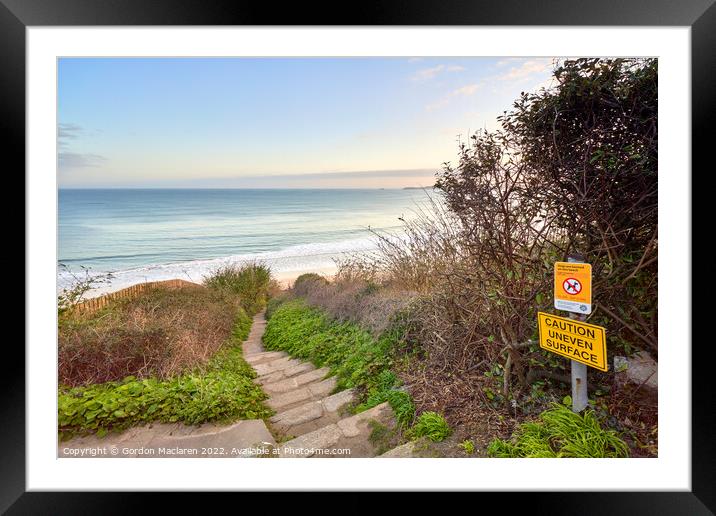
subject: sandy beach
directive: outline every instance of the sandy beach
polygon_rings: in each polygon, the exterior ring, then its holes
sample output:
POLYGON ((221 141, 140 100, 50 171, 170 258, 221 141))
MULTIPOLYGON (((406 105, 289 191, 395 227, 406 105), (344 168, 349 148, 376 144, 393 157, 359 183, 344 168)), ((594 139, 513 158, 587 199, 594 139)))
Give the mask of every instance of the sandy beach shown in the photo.
MULTIPOLYGON (((280 284, 283 289, 289 288, 298 276, 308 273, 317 273, 331 279, 337 271, 336 266, 329 267, 317 268, 310 270, 294 270, 273 272, 271 276, 280 284)), ((111 284, 99 286, 90 290, 84 294, 83 299, 90 299, 98 297, 127 288, 134 285, 143 283, 145 282, 131 282, 113 281, 111 284)), ((187 277, 167 277, 160 278, 161 281, 176 279, 187 280, 187 277)), ((193 280, 193 282, 200 283, 202 280, 193 280)))

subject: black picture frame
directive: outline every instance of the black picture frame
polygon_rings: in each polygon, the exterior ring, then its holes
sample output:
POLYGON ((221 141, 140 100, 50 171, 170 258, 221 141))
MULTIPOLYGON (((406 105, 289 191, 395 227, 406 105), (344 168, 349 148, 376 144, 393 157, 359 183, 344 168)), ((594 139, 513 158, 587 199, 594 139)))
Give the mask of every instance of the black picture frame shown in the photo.
MULTIPOLYGON (((5 164, 14 163, 14 170, 25 170, 25 84, 26 26, 202 25, 437 25, 660 26, 687 26, 691 28, 692 114, 692 147, 693 167, 706 162, 711 142, 707 140, 716 110, 716 0, 599 0, 514 0, 457 2, 444 0, 387 1, 373 0, 354 3, 297 3, 281 5, 265 2, 189 0, 0 0, 0 130, 5 164)), ((688 492, 596 493, 512 493, 507 498, 512 509, 521 504, 529 505, 531 513, 569 514, 712 514, 716 509, 716 452, 713 437, 716 429, 706 353, 709 342, 693 340, 692 352, 692 490, 688 492)), ((133 512, 145 507, 146 502, 133 495, 122 493, 25 493, 25 354, 19 347, 6 345, 5 362, 13 365, 5 369, 1 380, 3 400, 0 404, 0 511, 16 514, 108 514, 133 512)), ((340 504, 351 510, 371 508, 365 498, 354 495, 340 504)), ((188 496, 172 493, 172 501, 188 509, 188 496)), ((711 215, 702 212, 692 211, 692 221, 711 215)), ((498 504, 505 504, 505 494, 493 493, 498 504)), ((693 303, 694 312, 705 311, 704 305, 693 303)), ((422 504, 421 498, 416 496, 411 501, 422 504)), ((33 272, 25 269, 25 278, 33 272)))

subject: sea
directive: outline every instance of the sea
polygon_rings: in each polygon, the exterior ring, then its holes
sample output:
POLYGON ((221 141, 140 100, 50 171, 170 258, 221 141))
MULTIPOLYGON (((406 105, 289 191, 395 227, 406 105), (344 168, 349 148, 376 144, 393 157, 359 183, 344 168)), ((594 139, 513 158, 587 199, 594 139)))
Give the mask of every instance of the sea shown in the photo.
POLYGON ((221 266, 232 263, 260 262, 268 265, 277 278, 294 277, 305 272, 334 273, 337 261, 356 253, 370 252, 376 245, 375 232, 387 235, 399 235, 403 226, 401 219, 410 219, 429 206, 428 197, 436 195, 419 189, 59 189, 58 194, 58 292, 73 285, 79 278, 91 277, 101 279, 85 297, 91 297, 139 283, 177 278, 197 282, 221 266))

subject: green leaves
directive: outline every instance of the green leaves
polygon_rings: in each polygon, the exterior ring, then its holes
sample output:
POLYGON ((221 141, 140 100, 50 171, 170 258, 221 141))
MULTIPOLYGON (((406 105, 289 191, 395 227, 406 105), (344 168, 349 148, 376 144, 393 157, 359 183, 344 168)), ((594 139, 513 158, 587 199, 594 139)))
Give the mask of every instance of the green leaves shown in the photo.
POLYGON ((443 416, 435 412, 427 411, 420 415, 417 422, 408 432, 409 436, 414 439, 424 436, 434 442, 440 442, 450 435, 451 429, 443 416))
POLYGON ((60 389, 58 396, 58 422, 61 438, 68 438, 75 434, 96 432, 100 436, 111 430, 119 430, 153 421, 164 422, 174 422, 181 421, 187 424, 197 424, 209 421, 223 421, 269 417, 273 412, 262 403, 267 396, 252 380, 255 376, 253 369, 244 361, 240 344, 250 329, 251 319, 242 311, 238 318, 234 332, 234 345, 215 355, 203 372, 188 373, 164 381, 152 378, 139 380, 131 375, 118 382, 110 382, 69 389, 60 389))
POLYGON ((355 408, 356 412, 364 411, 386 401, 390 403, 397 421, 403 427, 409 427, 415 416, 415 407, 409 394, 395 389, 400 381, 391 369, 393 351, 399 343, 399 333, 388 330, 377 339, 355 324, 332 321, 321 311, 307 306, 301 299, 284 302, 275 308, 269 321, 263 339, 266 349, 285 351, 294 356, 309 360, 318 366, 330 366, 332 374, 337 376, 339 389, 358 387, 363 394, 363 401, 355 408))
POLYGON ((581 458, 604 457, 616 458, 628 456, 628 446, 613 430, 602 429, 593 412, 589 409, 582 414, 573 413, 566 405, 554 404, 540 415, 538 421, 523 423, 515 432, 511 441, 493 440, 488 447, 489 456, 506 458, 510 457, 530 458, 575 457, 581 458))

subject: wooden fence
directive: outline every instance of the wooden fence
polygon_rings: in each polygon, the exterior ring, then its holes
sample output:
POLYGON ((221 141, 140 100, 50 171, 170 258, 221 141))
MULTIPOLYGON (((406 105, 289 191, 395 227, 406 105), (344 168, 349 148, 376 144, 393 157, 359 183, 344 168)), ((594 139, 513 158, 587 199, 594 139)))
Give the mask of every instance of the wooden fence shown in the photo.
POLYGON ((135 297, 141 293, 156 288, 167 288, 171 289, 175 288, 192 287, 203 287, 202 285, 184 280, 180 279, 172 279, 163 281, 147 282, 133 285, 127 288, 83 301, 73 306, 73 309, 83 313, 91 313, 102 308, 112 301, 121 298, 131 298, 135 297))

